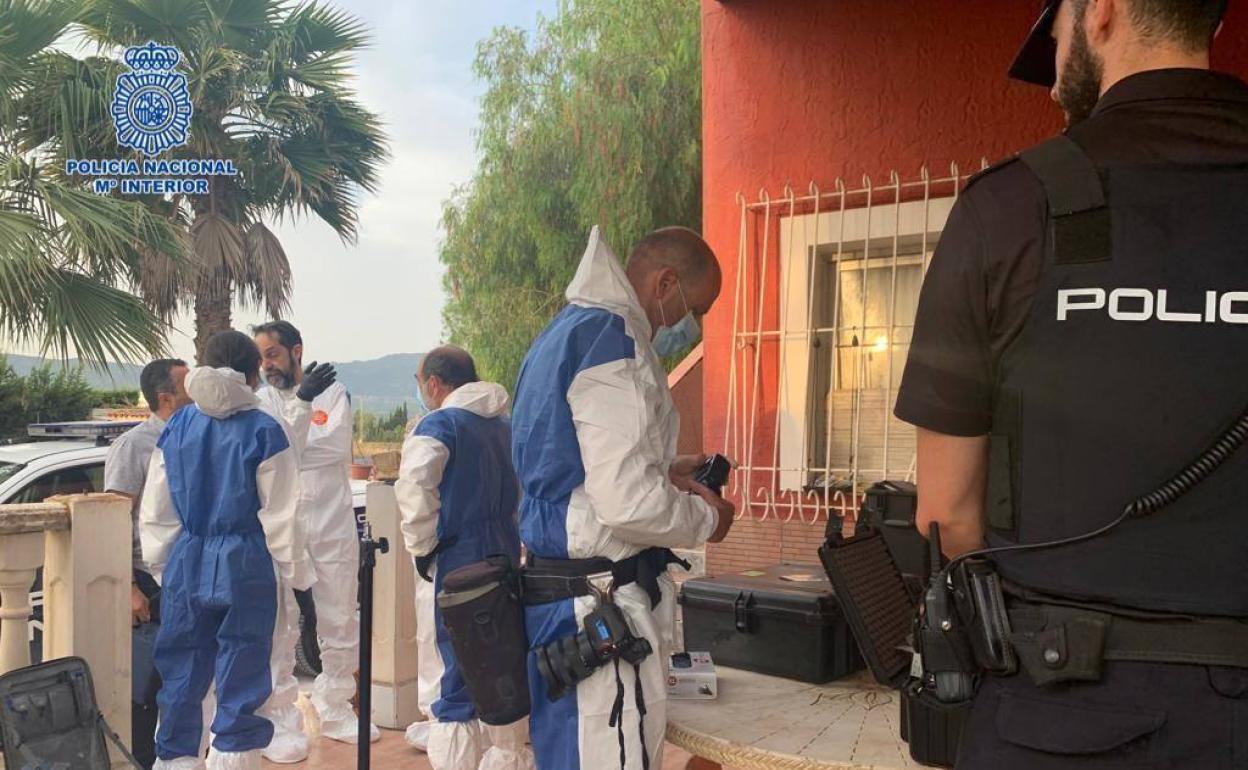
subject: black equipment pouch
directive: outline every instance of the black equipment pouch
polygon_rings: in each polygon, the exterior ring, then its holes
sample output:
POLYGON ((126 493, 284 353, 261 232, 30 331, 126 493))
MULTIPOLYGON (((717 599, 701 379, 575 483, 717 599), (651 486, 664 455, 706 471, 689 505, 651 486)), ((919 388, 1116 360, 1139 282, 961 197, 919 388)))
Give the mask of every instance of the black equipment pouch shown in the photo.
POLYGON ((1011 635, 1010 639, 1022 668, 1037 686, 1077 681, 1094 682, 1101 679, 1105 643, 1108 625, 1105 619, 1087 615, 1072 615, 1064 619, 1045 617, 1038 629, 1027 624, 1011 635))
POLYGON ((958 564, 951 574, 955 603, 976 662, 980 668, 989 673, 1004 675, 1012 674, 1017 670, 1018 662, 1010 643, 1011 629, 1000 578, 991 562, 980 559, 969 559, 958 564))
POLYGON ((900 730, 902 739, 908 743, 911 757, 915 762, 930 766, 952 768, 956 762, 959 743, 973 704, 971 700, 955 703, 947 703, 940 700, 918 680, 911 680, 900 692, 900 730))
POLYGON ((500 726, 510 724, 528 715, 530 710, 530 696, 527 673, 528 644, 524 622, 524 608, 520 596, 519 573, 505 556, 491 556, 484 561, 465 565, 444 575, 437 601, 479 720, 489 725, 500 726))

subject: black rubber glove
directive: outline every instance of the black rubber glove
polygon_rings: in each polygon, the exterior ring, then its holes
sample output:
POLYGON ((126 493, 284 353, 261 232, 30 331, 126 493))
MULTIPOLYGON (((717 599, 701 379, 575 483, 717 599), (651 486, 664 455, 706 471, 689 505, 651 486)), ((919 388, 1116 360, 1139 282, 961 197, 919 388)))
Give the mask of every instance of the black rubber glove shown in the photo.
POLYGON ((302 380, 296 394, 299 399, 310 402, 331 386, 336 380, 336 372, 332 364, 327 363, 318 365, 316 362, 312 362, 305 368, 302 380))

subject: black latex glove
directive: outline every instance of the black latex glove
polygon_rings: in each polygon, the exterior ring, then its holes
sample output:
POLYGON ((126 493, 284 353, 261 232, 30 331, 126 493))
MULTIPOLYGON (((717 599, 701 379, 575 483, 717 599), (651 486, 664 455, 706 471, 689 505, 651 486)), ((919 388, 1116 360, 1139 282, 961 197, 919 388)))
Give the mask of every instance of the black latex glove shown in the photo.
POLYGON ((327 363, 318 365, 316 362, 312 362, 305 368, 302 380, 296 394, 299 399, 310 402, 331 386, 336 380, 336 372, 332 364, 327 363))

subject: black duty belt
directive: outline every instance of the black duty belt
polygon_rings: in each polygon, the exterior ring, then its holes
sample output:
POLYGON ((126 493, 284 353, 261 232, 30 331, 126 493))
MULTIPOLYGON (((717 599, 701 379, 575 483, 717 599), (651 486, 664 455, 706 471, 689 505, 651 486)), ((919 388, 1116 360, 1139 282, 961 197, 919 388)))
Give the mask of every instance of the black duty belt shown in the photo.
POLYGON ((678 564, 688 571, 690 565, 666 548, 649 548, 631 557, 615 562, 605 558, 573 559, 552 559, 539 557, 529 554, 522 576, 522 594, 525 605, 544 604, 593 594, 588 576, 611 572, 615 588, 636 583, 645 590, 650 599, 652 610, 662 598, 658 580, 669 564, 678 564))
POLYGON ((1010 638, 1023 668, 1040 685, 1062 681, 1095 681, 1100 679, 1102 661, 1123 661, 1224 666, 1248 669, 1248 622, 1231 618, 1173 615, 1149 617, 1147 613, 1130 612, 1118 613, 1067 605, 1011 601, 1008 613, 1012 631, 1010 638))

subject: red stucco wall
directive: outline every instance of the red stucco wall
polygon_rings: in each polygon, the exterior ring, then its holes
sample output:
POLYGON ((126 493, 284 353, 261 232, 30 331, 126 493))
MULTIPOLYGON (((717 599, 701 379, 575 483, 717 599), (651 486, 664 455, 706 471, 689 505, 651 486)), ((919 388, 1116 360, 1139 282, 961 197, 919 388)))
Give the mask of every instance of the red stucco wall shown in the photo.
MULTIPOLYGON (((811 181, 828 190, 839 175, 854 187, 865 173, 883 182, 892 169, 912 179, 924 163, 934 170, 947 169, 952 160, 973 171, 982 156, 994 161, 1061 129, 1061 116, 1043 89, 1010 82, 1004 74, 1040 3, 973 0, 950 3, 931 0, 703 0, 703 75, 704 231, 724 267, 726 293, 705 322, 704 405, 705 446, 723 447, 734 285, 740 218, 735 196, 740 191, 752 200, 763 187, 776 197, 787 182, 803 192, 811 181)), ((823 525, 746 522, 737 525, 725 545, 708 550, 710 573, 785 559, 811 561, 823 525)), ((1248 5, 1236 3, 1217 46, 1219 67, 1248 75, 1248 5)))

